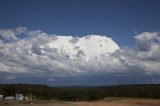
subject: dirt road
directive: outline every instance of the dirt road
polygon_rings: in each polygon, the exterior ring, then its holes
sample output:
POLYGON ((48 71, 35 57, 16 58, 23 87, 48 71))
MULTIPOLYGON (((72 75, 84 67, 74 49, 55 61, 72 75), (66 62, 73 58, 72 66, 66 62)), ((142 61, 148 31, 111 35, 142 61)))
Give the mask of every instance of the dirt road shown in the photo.
POLYGON ((1 105, 4 106, 160 106, 160 99, 118 99, 116 100, 108 100, 110 101, 106 100, 93 102, 60 102, 44 103, 39 103, 23 104, 18 104, 12 105, 14 104, 10 105, 9 104, 5 105, 1 105))

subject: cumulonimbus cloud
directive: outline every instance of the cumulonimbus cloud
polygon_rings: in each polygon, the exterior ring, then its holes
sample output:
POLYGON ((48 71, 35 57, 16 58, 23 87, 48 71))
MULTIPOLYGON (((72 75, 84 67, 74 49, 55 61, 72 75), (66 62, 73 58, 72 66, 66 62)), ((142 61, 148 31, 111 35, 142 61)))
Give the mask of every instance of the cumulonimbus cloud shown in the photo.
POLYGON ((89 84, 100 84, 123 83, 138 83, 138 79, 143 82, 160 83, 160 78, 156 77, 160 75, 160 36, 159 32, 145 32, 141 34, 135 36, 136 42, 135 48, 119 48, 118 46, 112 39, 105 36, 95 35, 90 35, 82 37, 62 36, 61 38, 56 35, 50 35, 39 30, 33 31, 25 27, 20 27, 13 29, 0 29, 0 78, 2 82, 36 82, 49 83, 56 84, 60 83, 67 84, 73 84, 77 83, 82 84, 84 83, 89 84), (57 45, 54 43, 61 40, 62 44, 65 40, 67 47, 61 44, 57 45), (95 49, 90 49, 90 47, 93 47, 93 42, 99 42, 94 45, 95 49), (88 47, 86 47, 86 42, 90 42, 88 47), (120 83, 117 79, 121 79, 120 83))

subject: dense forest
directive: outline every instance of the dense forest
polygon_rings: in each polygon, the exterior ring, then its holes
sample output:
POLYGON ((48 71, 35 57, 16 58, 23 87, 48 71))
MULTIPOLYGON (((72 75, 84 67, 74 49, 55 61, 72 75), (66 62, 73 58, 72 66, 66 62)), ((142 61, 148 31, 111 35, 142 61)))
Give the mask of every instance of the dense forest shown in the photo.
POLYGON ((35 99, 42 99, 49 100, 53 99, 60 100, 69 101, 84 100, 86 101, 99 100, 103 99, 107 97, 119 97, 146 98, 160 98, 160 84, 142 84, 128 85, 110 86, 89 87, 84 86, 80 86, 62 87, 53 87, 44 85, 40 85, 22 84, 0 84, 0 95, 9 96, 13 96, 18 93, 23 94, 24 96, 27 94, 32 94, 35 99))

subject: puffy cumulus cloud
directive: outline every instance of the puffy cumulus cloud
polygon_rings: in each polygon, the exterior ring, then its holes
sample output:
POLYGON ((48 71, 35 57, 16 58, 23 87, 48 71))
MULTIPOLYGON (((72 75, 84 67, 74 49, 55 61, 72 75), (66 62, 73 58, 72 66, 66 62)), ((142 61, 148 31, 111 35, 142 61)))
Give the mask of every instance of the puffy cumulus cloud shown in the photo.
POLYGON ((42 31, 41 30, 37 30, 33 31, 28 29, 28 28, 20 26, 20 27, 13 29, 0 29, 0 38, 1 42, 10 42, 15 41, 19 39, 33 36, 36 36, 42 33, 42 31))
POLYGON ((139 51, 137 55, 138 55, 138 57, 142 59, 155 60, 159 61, 160 59, 160 33, 158 32, 152 32, 154 33, 149 32, 145 32, 139 35, 135 36, 137 45, 137 51, 139 51))
POLYGON ((10 30, 6 30, 2 29, 0 31, 0 38, 3 40, 7 41, 16 40, 17 38, 15 35, 14 31, 10 30))
POLYGON ((158 32, 151 33, 149 32, 145 32, 141 34, 136 36, 135 37, 137 45, 137 49, 141 50, 142 51, 149 51, 151 49, 159 49, 160 37, 160 33, 158 32))
POLYGON ((135 49, 127 48, 119 50, 117 54, 115 55, 120 56, 120 60, 123 62, 121 63, 125 62, 128 69, 126 70, 136 70, 132 72, 134 73, 136 72, 145 74, 144 75, 148 74, 153 75, 160 75, 160 41, 159 43, 160 36, 158 32, 145 32, 143 33, 135 36, 135 37, 137 45, 136 45, 135 49))
MULTIPOLYGON (((145 32, 141 34, 135 36, 136 42, 137 44, 135 48, 123 48, 119 49, 114 52, 110 53, 104 53, 98 56, 93 57, 87 60, 86 59, 84 51, 79 47, 75 46, 76 49, 80 49, 74 57, 75 58, 70 58, 70 51, 67 55, 61 46, 61 54, 57 48, 50 48, 49 43, 55 41, 60 38, 55 36, 46 34, 40 30, 32 31, 25 27, 20 27, 13 29, 0 29, 0 38, 3 42, 0 45, 0 83, 41 83, 55 85, 74 85, 72 84, 81 85, 102 85, 107 84, 142 83, 160 83, 160 37, 158 32, 145 32)), ((70 37, 73 39, 69 39, 70 44, 76 45, 76 43, 82 38, 78 37, 70 37)), ((87 36, 83 38, 89 39, 93 36, 87 36)), ((100 42, 102 45, 103 43, 101 40, 100 42)), ((103 48, 101 44, 100 48, 103 48)))

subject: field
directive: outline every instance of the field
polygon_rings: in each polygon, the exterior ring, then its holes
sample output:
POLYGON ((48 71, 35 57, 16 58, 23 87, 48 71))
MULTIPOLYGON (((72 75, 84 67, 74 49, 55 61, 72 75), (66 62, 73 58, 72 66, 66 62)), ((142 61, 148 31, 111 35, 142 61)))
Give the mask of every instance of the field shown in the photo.
POLYGON ((107 98, 107 99, 100 101, 87 102, 83 101, 77 102, 70 102, 54 101, 55 102, 51 101, 53 102, 49 101, 48 102, 46 101, 42 102, 41 100, 41 102, 37 102, 23 103, 6 104, 1 104, 1 106, 160 106, 160 99, 137 99, 129 98, 131 99, 127 98, 107 98))

